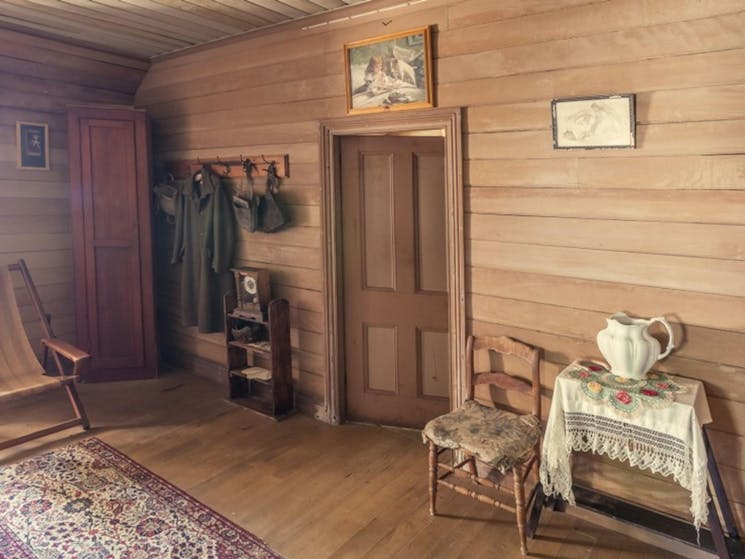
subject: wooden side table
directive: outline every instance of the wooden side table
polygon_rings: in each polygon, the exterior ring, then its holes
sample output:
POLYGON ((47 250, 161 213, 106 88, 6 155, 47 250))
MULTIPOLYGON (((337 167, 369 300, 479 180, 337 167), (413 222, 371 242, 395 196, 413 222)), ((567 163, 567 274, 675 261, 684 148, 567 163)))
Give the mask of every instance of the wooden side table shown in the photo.
MULTIPOLYGON (((642 507, 623 502, 610 496, 600 500, 593 491, 572 485, 570 460, 573 450, 603 454, 641 468, 672 477, 683 487, 691 492, 693 523, 697 529, 707 522, 711 538, 701 538, 702 544, 709 542, 721 559, 744 557, 742 545, 704 426, 712 421, 703 385, 699 381, 650 372, 645 380, 626 379, 612 375, 602 364, 578 360, 569 365, 557 378, 549 418, 544 437, 541 467, 541 482, 530 519, 529 533, 534 533, 546 495, 554 496, 571 504, 601 503, 613 507, 613 515, 697 546, 697 534, 692 538, 680 538, 681 527, 670 521, 668 517, 642 507), (675 534, 653 524, 664 519, 675 534), (717 503, 722 516, 721 523, 717 510, 717 503), (623 518, 623 510, 632 518, 623 518)), ((680 520, 682 526, 691 525, 680 520)))

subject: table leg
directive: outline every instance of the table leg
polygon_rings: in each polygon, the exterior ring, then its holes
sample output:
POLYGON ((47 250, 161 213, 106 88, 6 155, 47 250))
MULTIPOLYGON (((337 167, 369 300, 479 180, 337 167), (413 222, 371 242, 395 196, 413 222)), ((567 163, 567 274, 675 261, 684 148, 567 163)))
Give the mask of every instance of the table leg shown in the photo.
POLYGON ((707 456, 707 465, 709 477, 711 481, 717 501, 719 505, 729 538, 739 539, 737 528, 734 519, 732 511, 725 493, 721 478, 711 445, 708 437, 706 428, 703 428, 703 435, 707 456))
POLYGON ((533 539, 539 522, 541 513, 546 501, 546 497, 543 491, 541 482, 538 482, 534 490, 534 496, 526 529, 526 535, 529 539, 533 539))
POLYGON ((706 428, 702 428, 707 457, 707 467, 710 483, 707 492, 711 499, 709 503, 709 524, 717 551, 720 557, 742 559, 745 554, 728 498, 727 498, 706 428), (718 505, 727 534, 723 533, 714 499, 718 505), (724 551, 719 550, 722 545, 724 551))
POLYGON ((710 490, 706 490, 711 499, 708 504, 709 516, 708 523, 717 556, 721 559, 730 559, 730 555, 726 543, 713 497, 710 490))

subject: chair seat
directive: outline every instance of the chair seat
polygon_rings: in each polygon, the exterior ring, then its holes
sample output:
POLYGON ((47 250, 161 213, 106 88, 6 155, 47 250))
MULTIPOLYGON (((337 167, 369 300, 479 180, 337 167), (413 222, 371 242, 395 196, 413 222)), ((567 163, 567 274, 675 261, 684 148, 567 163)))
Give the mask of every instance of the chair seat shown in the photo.
POLYGON ((540 438, 541 428, 539 419, 533 415, 520 415, 482 405, 473 400, 467 400, 459 409, 438 417, 425 424, 422 437, 440 447, 462 450, 474 456, 480 461, 503 473, 526 460, 534 449, 540 438))
POLYGON ((52 377, 41 374, 39 374, 34 377, 13 377, 0 372, 0 403, 4 403, 11 400, 23 398, 35 394, 61 387, 61 381, 59 377, 52 377))

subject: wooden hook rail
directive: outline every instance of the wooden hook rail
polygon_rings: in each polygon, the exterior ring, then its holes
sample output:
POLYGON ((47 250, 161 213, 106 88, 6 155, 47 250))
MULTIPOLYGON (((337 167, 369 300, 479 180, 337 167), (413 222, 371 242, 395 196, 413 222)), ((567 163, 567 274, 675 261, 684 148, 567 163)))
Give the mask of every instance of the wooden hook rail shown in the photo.
POLYGON ((249 160, 253 165, 252 177, 266 177, 266 170, 271 162, 275 163, 278 177, 283 178, 289 177, 289 154, 280 155, 255 155, 224 158, 218 157, 206 160, 197 159, 193 160, 175 160, 165 162, 166 172, 170 173, 177 179, 183 179, 190 178, 193 174, 206 165, 211 167, 212 171, 225 178, 238 178, 245 177, 244 163, 249 160))

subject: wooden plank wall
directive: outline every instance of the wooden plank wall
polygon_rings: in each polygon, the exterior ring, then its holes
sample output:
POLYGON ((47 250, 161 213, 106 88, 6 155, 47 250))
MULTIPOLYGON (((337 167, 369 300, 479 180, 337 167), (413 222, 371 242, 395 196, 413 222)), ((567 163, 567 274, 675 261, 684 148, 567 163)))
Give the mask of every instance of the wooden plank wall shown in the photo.
MULTIPOLYGON (((436 94, 439 106, 464 106, 468 311, 470 329, 477 334, 508 334, 545 348, 542 370, 548 400, 555 375, 576 356, 600 357, 594 339, 609 314, 622 309, 637 316, 665 315, 674 322, 679 348, 659 368, 704 380, 715 421, 711 438, 739 519, 745 517, 745 168, 745 10, 743 0, 503 0, 429 0, 411 7, 301 31, 298 23, 155 62, 135 98, 154 118, 157 155, 161 160, 247 153, 289 152, 293 176, 281 188, 294 220, 293 228, 273 235, 243 234, 238 263, 271 269, 276 293, 291 300, 296 384, 305 405, 323 416, 325 375, 322 338, 318 120, 344 116, 343 43, 427 24, 434 26, 436 94), (549 108, 551 98, 612 93, 637 93, 637 150, 553 151, 549 108)), ((580 478, 632 497, 643 489, 660 505, 686 514, 685 494, 646 475, 628 484, 626 469, 589 459, 578 464, 580 478)), ((166 323, 165 340, 176 351, 204 362, 224 360, 218 342, 178 327, 172 316, 166 323)), ((178 286, 169 281, 163 289, 174 291, 178 286)))
MULTIPOLYGON (((75 333, 73 302, 71 236, 66 111, 68 104, 97 103, 132 105, 134 93, 150 63, 40 38, 0 28, 0 167, 0 265, 22 258, 26 260, 47 311, 53 315, 52 325, 57 335, 73 340, 75 333), (16 124, 18 120, 49 124, 50 170, 18 170, 16 162, 16 124)), ((40 329, 30 302, 19 289, 19 304, 35 349, 39 350, 40 329)))

